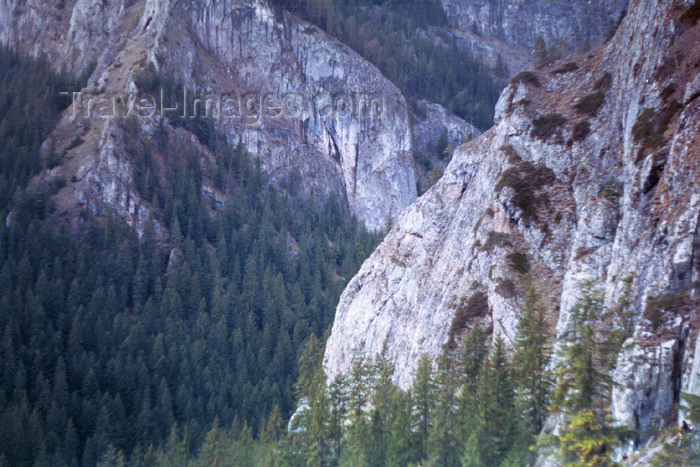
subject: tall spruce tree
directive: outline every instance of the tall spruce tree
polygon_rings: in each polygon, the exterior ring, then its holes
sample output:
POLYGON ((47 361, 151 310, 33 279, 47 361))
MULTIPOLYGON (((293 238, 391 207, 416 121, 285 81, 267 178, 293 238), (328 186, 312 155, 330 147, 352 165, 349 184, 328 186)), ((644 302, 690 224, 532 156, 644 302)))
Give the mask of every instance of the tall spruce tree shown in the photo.
POLYGON ((459 381, 452 356, 450 350, 446 348, 438 363, 436 379, 436 402, 430 429, 430 461, 441 466, 450 467, 459 465, 456 434, 457 430, 457 393, 459 381))
MULTIPOLYGON (((474 428, 478 404, 476 396, 480 373, 483 362, 486 357, 485 334, 483 330, 480 326, 475 326, 469 333, 462 351, 460 362, 461 373, 460 374, 460 380, 461 390, 458 396, 456 420, 457 424, 456 429, 456 437, 460 440, 468 440, 474 428)), ((461 452, 460 446, 457 453, 461 452)))
POLYGON ((349 410, 346 443, 343 447, 340 465, 369 465, 370 445, 372 441, 370 419, 368 414, 375 374, 372 363, 365 354, 364 345, 360 345, 353 353, 351 370, 348 376, 348 406, 349 410))
POLYGON ((557 384, 552 398, 552 409, 563 415, 564 425, 554 438, 559 449, 558 454, 562 463, 568 466, 597 466, 618 465, 612 460, 613 448, 620 444, 629 433, 625 428, 614 426, 610 417, 608 403, 614 382, 610 374, 609 333, 601 319, 605 309, 605 301, 601 294, 594 289, 592 282, 585 282, 578 299, 571 310, 568 330, 561 340, 556 368, 554 373, 557 384))
POLYGON ((427 460, 429 435, 431 428, 432 416, 435 404, 435 385, 433 377, 433 367, 432 362, 427 355, 423 355, 420 360, 418 365, 411 390, 413 406, 413 428, 416 433, 416 437, 418 457, 423 460, 427 460))
POLYGON ((540 297, 533 284, 531 284, 525 296, 521 315, 517 328, 515 340, 515 353, 513 358, 514 378, 516 382, 517 400, 518 409, 523 419, 523 427, 530 436, 538 434, 542 429, 547 413, 548 400, 552 385, 552 376, 549 370, 551 354, 551 341, 550 324, 547 319, 540 297))

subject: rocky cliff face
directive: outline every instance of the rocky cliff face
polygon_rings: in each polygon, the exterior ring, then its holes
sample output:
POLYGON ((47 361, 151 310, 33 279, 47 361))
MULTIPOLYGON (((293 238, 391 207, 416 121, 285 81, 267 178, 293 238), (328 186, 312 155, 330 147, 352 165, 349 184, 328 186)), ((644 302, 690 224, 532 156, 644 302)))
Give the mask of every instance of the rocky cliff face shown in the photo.
POLYGON ((501 55, 515 73, 526 67, 531 65, 531 56, 536 36, 542 36, 550 46, 560 44, 569 50, 578 51, 585 46, 596 46, 602 43, 612 30, 613 32, 630 0, 597 0, 585 2, 573 1, 545 1, 523 0, 512 1, 494 0, 442 0, 443 7, 452 26, 458 30, 458 35, 466 45, 479 55, 489 58, 495 62, 497 56, 501 55))
MULTIPOLYGON (((353 212, 372 230, 381 229, 417 198, 410 126, 405 101, 396 87, 382 76, 378 70, 349 49, 317 29, 284 12, 276 11, 264 0, 191 1, 179 0, 89 0, 41 2, 4 0, 0 5, 0 41, 36 54, 45 53, 59 66, 81 73, 92 62, 97 62, 86 93, 94 96, 136 92, 135 75, 153 63, 158 72, 184 84, 191 91, 202 90, 214 96, 243 96, 245 118, 217 119, 213 124, 234 144, 240 139, 278 183, 300 176, 298 187, 323 199, 334 192, 346 198, 353 212), (269 92, 280 99, 268 102, 277 108, 286 95, 294 99, 296 112, 271 118, 262 100, 269 92)), ((98 212, 114 207, 133 224, 140 225, 149 211, 130 183, 130 162, 126 156, 129 144, 117 119, 73 118, 73 106, 54 133, 47 147, 69 147, 77 127, 84 143, 66 150, 69 162, 44 175, 45 181, 61 176, 70 181, 58 203, 67 215, 79 206, 98 212)), ((152 139, 159 118, 140 118, 140 136, 152 139)), ((206 148, 197 148, 206 160, 206 148)))
POLYGON ((353 352, 362 346, 370 354, 383 353, 396 363, 396 381, 403 387, 409 386, 421 354, 437 357, 446 345, 458 346, 466 332, 477 323, 512 341, 526 284, 522 273, 526 270, 550 309, 553 329, 559 338, 568 332, 569 312, 584 282, 592 280, 604 294, 609 307, 626 306, 633 310, 634 331, 618 358, 612 404, 614 417, 641 430, 636 447, 653 428, 677 421, 673 407, 681 390, 697 392, 700 386, 695 355, 698 323, 700 180, 698 145, 700 134, 699 26, 678 21, 690 1, 632 0, 625 20, 610 43, 565 65, 561 63, 519 75, 500 97, 495 126, 476 140, 457 149, 444 177, 401 216, 399 221, 342 294, 323 364, 330 375, 348 371, 353 352))

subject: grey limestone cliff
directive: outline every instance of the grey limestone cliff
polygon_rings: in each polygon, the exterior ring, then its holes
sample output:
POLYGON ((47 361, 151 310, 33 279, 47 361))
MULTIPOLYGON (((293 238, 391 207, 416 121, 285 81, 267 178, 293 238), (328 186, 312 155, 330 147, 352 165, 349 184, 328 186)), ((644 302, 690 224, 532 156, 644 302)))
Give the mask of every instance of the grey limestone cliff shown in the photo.
POLYGON ((510 65, 511 72, 515 73, 532 64, 532 54, 535 40, 539 35, 551 46, 563 45, 566 50, 578 51, 587 46, 594 47, 602 43, 616 27, 630 0, 594 0, 590 1, 530 0, 442 0, 443 7, 451 24, 456 30, 457 37, 470 49, 494 63, 499 55, 510 65))
POLYGON ((602 48, 575 58, 572 65, 555 64, 518 76, 500 97, 495 126, 474 141, 458 148, 442 179, 406 211, 342 294, 323 362, 329 375, 349 371, 353 351, 362 347, 371 354, 382 352, 396 364, 396 380, 401 387, 409 386, 421 354, 436 358, 446 345, 459 345, 465 333, 477 323, 512 343, 526 284, 512 253, 526 256, 529 277, 544 296, 557 337, 568 333, 569 313, 585 281, 592 281, 604 295, 609 307, 626 306, 632 310, 634 330, 618 357, 614 376, 618 383, 611 400, 614 418, 639 430, 640 436, 630 448, 638 447, 653 429, 679 420, 674 408, 681 392, 700 390, 696 357, 698 324, 700 178, 698 147, 700 132, 700 70, 698 66, 700 27, 678 21, 691 1, 634 0, 614 38, 602 48))
MULTIPOLYGON (((92 95, 137 92, 134 76, 152 64, 159 73, 184 84, 189 90, 203 90, 214 95, 252 96, 259 106, 250 113, 261 118, 246 119, 218 119, 213 122, 235 144, 240 139, 253 155, 257 156, 274 181, 283 182, 293 176, 301 176, 300 188, 322 199, 334 193, 346 199, 353 213, 371 230, 381 229, 417 198, 409 117, 402 94, 374 66, 317 28, 272 7, 264 0, 189 1, 181 0, 89 0, 40 2, 4 0, 0 5, 0 41, 35 55, 45 52, 56 66, 80 73, 93 62, 97 65, 85 93, 92 95), (260 101, 269 93, 281 98, 291 94, 297 101, 300 112, 266 119, 260 101)), ((51 147, 66 147, 78 131, 84 143, 67 151, 71 163, 59 165, 52 173, 43 174, 44 179, 61 176, 70 181, 58 203, 68 217, 76 205, 102 212, 113 207, 135 226, 149 217, 148 208, 130 182, 132 168, 121 123, 115 120, 72 118, 75 107, 69 109, 50 139, 51 147)), ((140 119, 140 136, 151 139, 159 120, 140 119)), ((211 185, 202 188, 213 197, 211 185)), ((206 159, 206 147, 198 149, 206 159)))

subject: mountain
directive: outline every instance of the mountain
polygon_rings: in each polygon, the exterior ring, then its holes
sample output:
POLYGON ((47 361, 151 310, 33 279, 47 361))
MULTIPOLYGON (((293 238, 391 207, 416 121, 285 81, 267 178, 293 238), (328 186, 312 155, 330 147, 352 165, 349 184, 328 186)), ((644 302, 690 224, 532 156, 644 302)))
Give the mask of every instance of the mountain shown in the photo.
POLYGON ((541 292, 558 342, 570 332, 570 312, 582 288, 590 281, 602 292, 610 309, 630 309, 633 327, 615 362, 612 416, 639 431, 630 448, 639 448, 654 430, 683 420, 676 407, 682 391, 698 393, 697 301, 700 267, 698 259, 700 200, 697 148, 700 119, 700 75, 698 66, 700 27, 687 11, 692 1, 634 0, 613 39, 597 50, 517 75, 499 98, 494 127, 472 142, 458 147, 441 180, 401 215, 390 232, 342 293, 323 362, 329 376, 351 372, 353 353, 362 348, 369 356, 382 354, 395 365, 395 381, 403 388, 410 387, 422 354, 437 359, 445 348, 460 347, 467 332, 478 324, 512 345, 528 280, 541 292))
MULTIPOLYGON (((11 0, 0 4, 0 42, 33 55, 46 54, 55 68, 90 76, 82 102, 93 96, 127 96, 138 91, 157 93, 159 78, 165 77, 192 92, 201 91, 221 99, 225 94, 253 99, 259 108, 268 92, 281 99, 289 93, 305 107, 303 114, 257 120, 261 110, 251 109, 252 119, 212 119, 211 123, 234 145, 240 139, 279 186, 292 184, 321 200, 336 193, 346 200, 354 214, 371 230, 382 229, 416 198, 416 178, 429 185, 427 174, 434 165, 441 166, 440 155, 429 162, 414 164, 413 155, 429 156, 443 128, 448 128, 449 143, 456 147, 468 133, 478 134, 474 127, 429 102, 415 105, 432 108, 428 119, 415 107, 413 95, 408 109, 403 94, 369 62, 376 39, 356 46, 366 59, 332 37, 336 30, 323 31, 299 19, 291 5, 305 2, 230 1, 220 2, 85 0, 47 2, 11 0), (333 98, 333 104, 352 103, 353 117, 343 110, 327 114, 325 100, 333 98), (359 109, 363 103, 381 102, 384 114, 378 119, 359 109), (411 114, 419 122, 429 121, 430 132, 412 124, 411 114)), ((59 216, 75 223, 81 208, 102 215, 112 208, 141 230, 146 222, 159 222, 150 205, 130 182, 134 162, 124 157, 128 137, 115 119, 89 119, 73 105, 47 140, 42 156, 60 159, 52 170, 41 175, 40 183, 49 184, 60 178, 68 181, 57 202, 59 216), (80 135, 72 134, 75 123, 80 127, 80 135)), ((600 41, 601 25, 613 22, 623 7, 621 0, 595 6, 584 14, 576 2, 531 8, 524 4, 501 9, 498 5, 443 2, 444 14, 435 13, 412 40, 431 45, 430 54, 465 35, 473 21, 483 25, 484 33, 477 40, 506 42, 513 56, 530 57, 533 37, 520 44, 521 31, 513 25, 537 23, 536 31, 552 43, 571 35, 574 47, 586 40, 600 41), (559 20, 580 16, 586 21, 559 20)), ((151 139, 160 119, 140 119, 140 135, 151 139)), ((417 90, 426 83, 415 83, 416 77, 385 69, 397 80, 417 90)), ((205 181, 203 190, 215 205, 227 197, 205 181)), ((403 57, 402 67, 422 59, 425 50, 416 50, 403 57)), ((442 64, 430 62, 416 68, 415 73, 423 74, 444 68, 442 64)), ((205 158, 211 158, 211 149, 199 144, 197 151, 205 158)), ((466 108, 486 114, 481 103, 470 102, 466 108)), ((311 19, 316 17, 308 6, 300 11, 311 19)), ((162 238, 167 238, 167 226, 159 226, 162 238)), ((474 66, 468 56, 460 58, 466 65, 474 66)), ((389 2, 378 11, 393 11, 389 2)), ((388 54, 397 50, 386 42, 388 54)), ((351 30, 354 38, 363 32, 351 30)), ((442 96, 441 100, 451 100, 454 96, 442 96)), ((430 80, 446 79, 440 74, 430 80)), ((391 62, 379 60, 380 67, 391 62)))
POLYGON ((577 52, 585 48, 596 47, 610 37, 624 15, 629 1, 625 0, 596 0, 584 2, 576 2, 519 0, 515 1, 489 0, 468 1, 464 0, 442 0, 442 5, 455 35, 465 47, 495 66, 499 56, 507 63, 512 76, 532 65, 532 54, 537 37, 541 38, 558 53, 577 52))
MULTIPOLYGON (((44 52, 56 66, 78 73, 94 68, 83 96, 127 94, 140 90, 157 92, 157 77, 166 76, 192 92, 203 90, 218 97, 225 95, 253 97, 252 118, 213 119, 213 125, 227 136, 232 145, 240 140, 277 182, 301 177, 294 185, 324 200, 333 192, 347 199, 353 213, 371 230, 378 230, 417 198, 409 117, 403 96, 379 71, 348 48, 316 28, 262 1, 108 1, 80 0, 76 2, 11 1, 0 4, 0 41, 34 55, 44 52), (277 118, 257 118, 266 108, 261 100, 271 92, 278 107, 288 92, 305 111, 297 118, 286 113, 277 118), (336 105, 355 104, 351 112, 341 109, 336 113, 336 105)), ((133 225, 142 226, 146 220, 155 220, 150 208, 130 183, 134 162, 123 156, 128 145, 118 119, 89 118, 74 105, 63 117, 45 147, 57 148, 70 163, 62 163, 41 177, 46 184, 58 176, 69 180, 58 213, 71 218, 79 208, 102 214, 112 206, 133 225), (78 136, 73 132, 76 125, 81 129, 78 136), (79 136, 82 144, 71 144, 79 136)), ((151 139, 161 119, 140 119, 139 134, 151 139)), ((221 193, 205 182, 204 190, 214 202, 226 197, 221 193)), ((210 150, 200 143, 198 150, 204 158, 211 157, 210 150)))

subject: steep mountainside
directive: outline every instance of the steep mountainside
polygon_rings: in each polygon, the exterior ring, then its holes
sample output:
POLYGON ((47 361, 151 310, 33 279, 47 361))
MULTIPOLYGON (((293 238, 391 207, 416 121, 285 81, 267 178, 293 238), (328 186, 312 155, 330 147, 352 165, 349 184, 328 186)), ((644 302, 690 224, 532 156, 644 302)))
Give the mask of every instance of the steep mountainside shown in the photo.
POLYGON ((561 44, 568 50, 578 51, 587 45, 594 46, 601 44, 616 26, 628 4, 629 0, 597 0, 585 2, 572 2, 553 0, 540 1, 526 0, 509 1, 497 0, 442 0, 443 7, 452 26, 457 30, 457 34, 473 51, 494 63, 499 55, 507 62, 511 71, 515 73, 531 65, 531 55, 536 37, 541 36, 550 46, 561 44))
MULTIPOLYGON (((202 90, 221 97, 225 94, 252 97, 258 104, 244 112, 254 118, 220 119, 212 122, 234 144, 240 139, 280 185, 294 185, 323 199, 333 192, 345 196, 353 212, 371 229, 379 229, 416 199, 416 175, 412 158, 414 151, 423 154, 434 141, 425 141, 426 136, 439 138, 441 127, 449 127, 450 144, 461 141, 471 126, 439 109, 431 109, 429 131, 419 124, 412 139, 409 113, 401 93, 375 67, 329 35, 264 0, 228 0, 223 2, 171 0, 56 0, 51 2, 6 0, 0 4, 0 42, 36 55, 45 52, 56 66, 78 73, 95 68, 84 97, 152 90, 137 87, 135 78, 146 73, 152 63, 159 75, 175 80, 191 91, 202 90), (258 119, 261 101, 269 92, 281 97, 290 92, 305 111, 300 115, 258 119), (361 113, 360 101, 370 102, 373 96, 383 103, 381 119, 361 113), (351 116, 342 108, 343 96, 352 106, 351 116), (325 106, 333 95, 336 106, 326 110, 325 106)), ((85 208, 102 215, 113 206, 134 226, 155 220, 150 207, 130 182, 133 177, 133 161, 124 155, 130 143, 118 119, 70 118, 76 108, 72 108, 47 143, 45 157, 54 149, 62 156, 59 166, 42 177, 45 185, 60 177, 70 181, 56 202, 60 214, 75 223, 76 213, 85 208), (76 121, 81 130, 80 146, 73 131, 76 121)), ((528 63, 535 35, 542 34, 550 44, 561 39, 575 47, 586 41, 599 42, 625 5, 622 0, 602 2, 593 8, 558 2, 553 6, 521 4, 504 6, 494 2, 464 4, 447 0, 442 4, 454 30, 441 29, 438 35, 453 35, 494 66, 499 54, 516 70, 528 63), (482 34, 473 33, 472 23, 482 34)), ((141 119, 141 136, 152 137, 160 119, 141 119)), ((227 196, 209 184, 202 188, 215 205, 227 196)), ((203 159, 211 158, 210 148, 198 147, 203 159)), ((188 134, 179 130, 178 139, 188 134)))
MULTIPOLYGON (((140 83, 157 84, 158 77, 167 76, 192 92, 200 90, 219 96, 227 95, 252 97, 254 101, 242 100, 245 117, 213 120, 215 127, 226 134, 233 145, 240 139, 276 181, 291 183, 322 198, 333 192, 345 196, 353 212, 371 229, 379 229, 416 199, 410 125, 405 102, 399 91, 377 69, 342 44, 291 15, 274 10, 266 1, 221 1, 147 0, 136 1, 64 0, 49 2, 4 1, 0 5, 0 41, 34 54, 45 53, 60 67, 79 72, 97 63, 84 97, 156 90, 140 83), (266 113, 264 99, 268 92, 279 98, 273 105, 278 106, 287 93, 292 93, 293 105, 304 112, 272 118, 276 111, 266 113)), ((134 162, 125 157, 130 140, 119 119, 87 118, 74 107, 69 109, 46 145, 46 153, 56 149, 62 156, 59 166, 44 175, 44 183, 60 176, 70 181, 58 198, 59 211, 72 218, 75 210, 87 207, 94 212, 104 212, 112 205, 135 226, 152 217, 149 209, 131 183, 134 162), (75 127, 80 128, 80 140, 76 140, 75 127)), ((141 118, 139 128, 140 136, 152 138, 161 118, 141 118)), ((215 204, 226 196, 205 183, 203 189, 215 204)), ((188 138, 188 132, 181 129, 168 137, 188 138)), ((203 161, 210 157, 209 148, 199 146, 203 161)))
POLYGON ((657 426, 676 422, 674 407, 681 391, 700 392, 696 347, 699 271, 700 169, 698 155, 700 111, 700 26, 679 19, 692 1, 633 0, 625 19, 611 42, 566 64, 559 63, 517 76, 500 97, 495 126, 476 140, 458 148, 442 179, 402 216, 342 295, 323 363, 329 375, 350 371, 352 352, 362 346, 371 354, 383 353, 396 364, 396 381, 404 388, 410 385, 421 354, 437 357, 445 345, 459 346, 466 332, 478 323, 511 343, 528 276, 545 297, 558 339, 568 332, 569 312, 586 280, 601 288, 611 309, 628 308, 633 312, 633 331, 616 363, 613 416, 639 430, 638 443, 657 426))

